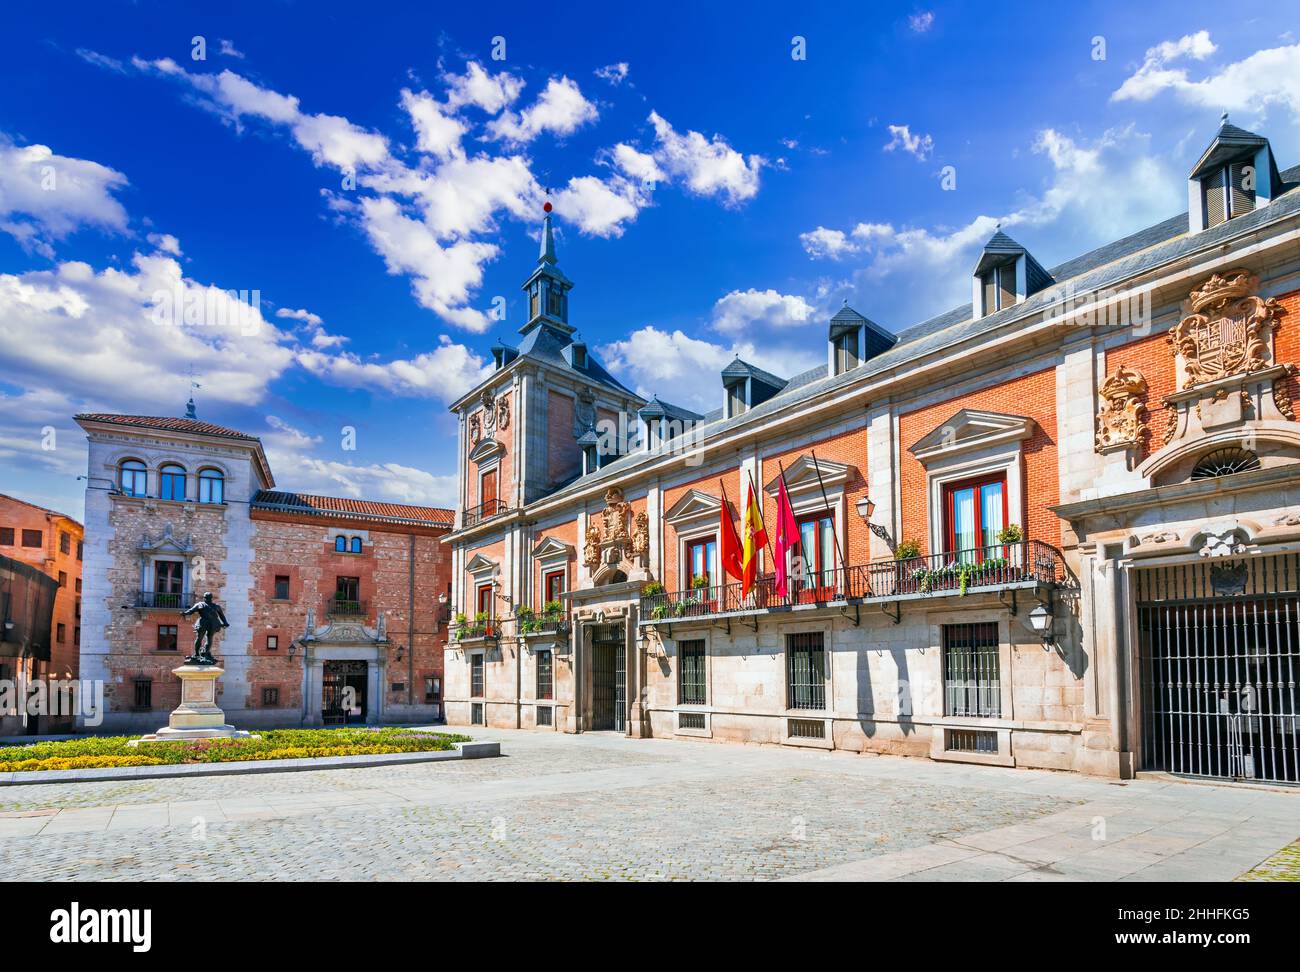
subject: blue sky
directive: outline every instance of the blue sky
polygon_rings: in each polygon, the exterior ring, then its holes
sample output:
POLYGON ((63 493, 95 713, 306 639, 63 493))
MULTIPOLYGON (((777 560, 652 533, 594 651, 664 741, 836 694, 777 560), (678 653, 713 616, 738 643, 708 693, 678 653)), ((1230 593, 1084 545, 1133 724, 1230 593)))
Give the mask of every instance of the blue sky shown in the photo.
POLYGON ((784 376, 824 361, 825 321, 843 301, 895 331, 966 301, 975 253, 999 221, 1047 267, 1185 209, 1185 175, 1227 108, 1234 122, 1268 136, 1283 167, 1300 161, 1300 27, 1282 5, 1189 3, 1111 6, 948 4, 754 5, 738 19, 731 5, 662 5, 611 12, 609 5, 224 4, 219 12, 179 3, 24 5, 7 11, 0 64, 0 490, 80 515, 85 440, 70 418, 80 409, 181 415, 195 368, 199 417, 262 435, 281 487, 404 502, 452 503, 455 424, 446 404, 480 377, 494 339, 514 340, 546 191, 556 210, 561 268, 575 281, 570 319, 625 384, 692 407, 713 406, 720 370, 735 352, 784 376), (225 291, 259 292, 258 314, 234 318, 225 291), (179 293, 181 306, 207 296, 196 316, 171 321, 163 309, 179 293), (342 427, 357 429, 355 450, 343 449, 342 427))

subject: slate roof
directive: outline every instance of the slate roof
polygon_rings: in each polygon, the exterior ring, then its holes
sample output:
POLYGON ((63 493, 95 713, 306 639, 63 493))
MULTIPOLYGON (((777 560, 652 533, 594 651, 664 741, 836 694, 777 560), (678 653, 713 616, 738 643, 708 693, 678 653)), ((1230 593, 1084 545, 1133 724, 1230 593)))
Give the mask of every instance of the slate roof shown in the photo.
POLYGON ((565 349, 575 341, 569 336, 544 322, 537 325, 524 335, 516 353, 519 358, 528 357, 557 368, 581 375, 629 395, 635 394, 611 375, 594 355, 588 349, 585 368, 575 368, 564 353, 565 349))
POLYGON ((329 517, 363 519, 423 526, 450 527, 454 519, 454 511, 448 509, 280 491, 258 490, 250 504, 253 508, 282 512, 329 517))
POLYGON ((261 441, 256 437, 246 433, 210 423, 192 419, 154 416, 124 415, 108 413, 79 413, 73 419, 128 426, 132 427, 210 435, 252 441, 261 441))
MULTIPOLYGON (((1260 227, 1300 213, 1300 165, 1281 172, 1282 191, 1270 204, 1200 232, 1188 233, 1188 213, 1177 215, 1053 267, 1047 271, 1059 285, 1069 281, 1080 293, 1105 288, 1199 250, 1213 250, 1226 241, 1252 232, 1260 227)), ((900 331, 895 346, 842 374, 828 378, 825 364, 791 377, 779 394, 738 416, 723 420, 721 408, 706 414, 700 433, 708 439, 825 392, 884 372, 922 354, 950 346, 992 330, 1019 316, 1029 316, 1050 304, 1050 294, 1038 293, 1007 309, 974 319, 970 302, 900 331)), ((623 475, 648 458, 648 453, 640 452, 621 457, 543 498, 558 498, 566 492, 623 475)))
POLYGON ((753 365, 737 356, 721 373, 723 379, 748 377, 761 382, 775 389, 785 388, 786 380, 753 365))

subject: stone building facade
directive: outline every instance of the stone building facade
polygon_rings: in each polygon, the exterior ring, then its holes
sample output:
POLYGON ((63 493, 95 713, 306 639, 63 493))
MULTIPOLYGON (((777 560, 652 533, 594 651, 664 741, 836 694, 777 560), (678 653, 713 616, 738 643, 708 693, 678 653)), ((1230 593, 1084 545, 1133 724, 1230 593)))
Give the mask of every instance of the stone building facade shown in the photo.
MULTIPOLYGON (((20 677, 30 683, 40 680, 71 680, 78 676, 81 627, 83 528, 80 522, 64 514, 0 494, 0 554, 33 567, 54 579, 58 585, 55 593, 47 657, 0 657, 0 679, 16 680, 20 677)), ((43 733, 66 731, 72 728, 71 717, 63 714, 25 718, 20 715, 0 717, 0 733, 27 731, 43 733)))
POLYGON ((628 393, 575 340, 547 219, 520 347, 497 346, 495 373, 459 401, 461 506, 449 537, 457 638, 447 648, 447 709, 450 722, 842 749, 1128 777, 1141 768, 1215 778, 1300 782, 1296 674, 1300 672, 1300 429, 1293 403, 1300 392, 1300 168, 1279 172, 1267 140, 1224 121, 1188 178, 1188 212, 1048 269, 1001 230, 989 240, 971 274, 972 302, 893 334, 847 306, 827 322, 827 366, 785 379, 738 360, 721 373, 718 409, 704 416, 628 393), (753 591, 724 576, 718 557, 722 516, 739 525, 751 488, 771 530, 782 481, 799 525, 798 581, 779 596, 768 548, 753 591), (481 481, 490 468, 489 488, 509 500, 484 505, 481 481), (611 423, 636 435, 609 437, 611 423))
POLYGON ((106 730, 153 730, 179 702, 179 682, 172 673, 194 646, 192 624, 179 614, 210 590, 231 624, 218 638, 217 657, 223 668, 219 702, 234 725, 257 727, 439 721, 442 717, 442 666, 450 588, 449 559, 440 539, 450 527, 451 510, 277 491, 261 442, 253 436, 195 419, 90 413, 76 416, 90 440, 81 675, 105 682, 106 730))

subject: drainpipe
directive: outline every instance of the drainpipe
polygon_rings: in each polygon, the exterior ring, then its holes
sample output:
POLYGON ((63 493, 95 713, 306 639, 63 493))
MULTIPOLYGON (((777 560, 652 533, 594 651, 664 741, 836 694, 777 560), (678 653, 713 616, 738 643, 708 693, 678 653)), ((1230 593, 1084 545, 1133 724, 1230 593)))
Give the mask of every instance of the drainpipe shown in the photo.
POLYGON ((416 619, 415 608, 415 576, 416 536, 413 532, 409 537, 408 574, 408 643, 407 647, 408 669, 407 687, 408 707, 413 707, 414 703, 414 647, 416 619))

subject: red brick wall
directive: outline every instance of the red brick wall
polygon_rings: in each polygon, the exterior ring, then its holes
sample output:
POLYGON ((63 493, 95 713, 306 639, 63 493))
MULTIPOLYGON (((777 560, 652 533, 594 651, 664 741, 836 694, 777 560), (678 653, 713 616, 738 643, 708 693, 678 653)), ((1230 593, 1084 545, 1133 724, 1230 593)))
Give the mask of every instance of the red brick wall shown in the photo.
POLYGON ((30 565, 57 580, 61 571, 66 575, 66 583, 56 591, 51 627, 51 657, 44 674, 60 678, 74 677, 78 672, 77 631, 80 625, 78 610, 81 594, 76 590, 82 575, 82 561, 77 558, 78 543, 83 539, 84 531, 81 524, 61 514, 30 505, 7 496, 0 495, 0 526, 14 529, 14 542, 12 546, 0 546, 0 554, 30 565), (41 531, 41 546, 34 548, 21 546, 23 529, 41 531), (68 534, 68 554, 61 553, 60 546, 60 533, 68 534), (59 624, 63 624, 64 640, 60 644, 57 635, 59 624))
MULTIPOLYGON (((503 541, 499 540, 491 543, 464 549, 464 562, 467 566, 471 560, 479 554, 497 564, 502 575, 508 568, 505 559, 503 541)), ((474 575, 465 570, 461 580, 462 603, 455 606, 453 613, 463 612, 471 620, 476 612, 476 583, 474 575)), ((494 601, 494 614, 498 616, 503 615, 506 610, 504 602, 494 601)))
MULTIPOLYGON (((694 480, 664 490, 660 506, 665 513, 693 489, 720 499, 722 492, 719 481, 725 482, 728 487, 728 498, 732 506, 733 521, 739 526, 737 506, 743 501, 731 495, 736 481, 736 466, 726 470, 714 470, 694 480)), ((676 530, 665 524, 652 524, 650 530, 661 529, 660 539, 664 566, 662 582, 666 590, 673 591, 685 589, 689 585, 690 577, 682 575, 680 564, 680 543, 676 530)))
POLYGON ((359 598, 366 603, 366 624, 373 627, 381 611, 385 614, 389 642, 385 684, 381 688, 391 704, 423 703, 422 674, 440 674, 447 627, 440 623, 439 594, 446 592, 450 576, 450 550, 438 540, 444 531, 416 527, 402 528, 362 521, 320 520, 255 511, 250 624, 253 632, 247 705, 262 708, 262 688, 279 687, 279 708, 301 709, 302 651, 289 658, 289 643, 303 633, 307 608, 313 608, 317 625, 325 623, 327 602, 334 596, 338 576, 359 577, 359 598), (334 551, 332 530, 363 537, 363 550, 359 555, 334 551), (290 577, 289 600, 274 600, 275 575, 290 577), (278 650, 267 650, 267 635, 278 636, 278 650), (414 562, 414 603, 411 598, 412 558, 414 562), (394 693, 393 683, 410 686, 394 693), (404 650, 402 660, 396 660, 399 646, 404 650))
POLYGON ((575 413, 574 400, 570 396, 551 390, 548 394, 547 433, 547 463, 549 484, 553 486, 568 480, 581 471, 581 453, 573 432, 575 413))
MULTIPOLYGON (((577 561, 581 554, 581 545, 578 540, 577 518, 573 520, 538 531, 534 539, 534 545, 548 538, 553 538, 574 548, 574 552, 565 565, 566 575, 565 590, 571 590, 575 586, 577 561)), ((545 601, 545 592, 542 565, 538 562, 533 562, 533 610, 541 611, 545 601)), ((548 564, 550 570, 558 569, 548 564)))
MULTIPOLYGON (((906 449, 947 420, 962 407, 1031 417, 1035 422, 1035 433, 1022 443, 1025 510, 1022 510, 1027 536, 1057 545, 1061 542, 1061 523, 1048 507, 1059 502, 1059 475, 1056 438, 1056 386, 1054 368, 1049 368, 1032 374, 1002 382, 977 391, 903 414, 899 420, 901 456, 900 467, 902 540, 913 539, 920 543, 923 551, 929 552, 929 504, 926 470, 906 449)), ((934 516, 941 516, 943 511, 934 511, 934 516)))
MULTIPOLYGON (((496 439, 503 448, 497 468, 497 499, 511 506, 516 505, 516 499, 513 494, 513 423, 519 419, 513 399, 508 393, 503 396, 509 404, 511 425, 505 430, 499 430, 496 439)), ((473 508, 483 503, 480 493, 481 479, 476 462, 468 461, 468 507, 473 508)), ((484 413, 481 408, 476 408, 470 415, 478 415, 481 423, 484 413)), ((478 443, 467 443, 470 451, 483 441, 481 437, 478 443)))
MULTIPOLYGON (((846 566, 864 564, 870 560, 868 527, 856 511, 856 503, 868 492, 867 471, 867 443, 868 435, 864 420, 863 427, 831 437, 805 444, 766 456, 762 459, 762 477, 759 486, 765 489, 767 483, 779 475, 782 466, 788 471, 796 460, 815 451, 819 460, 847 464, 855 470, 844 486, 846 505, 844 512, 845 535, 838 537, 846 566)), ((764 501, 764 514, 774 522, 775 503, 769 494, 764 501)), ((774 539, 776 530, 771 525, 768 535, 774 539)))

